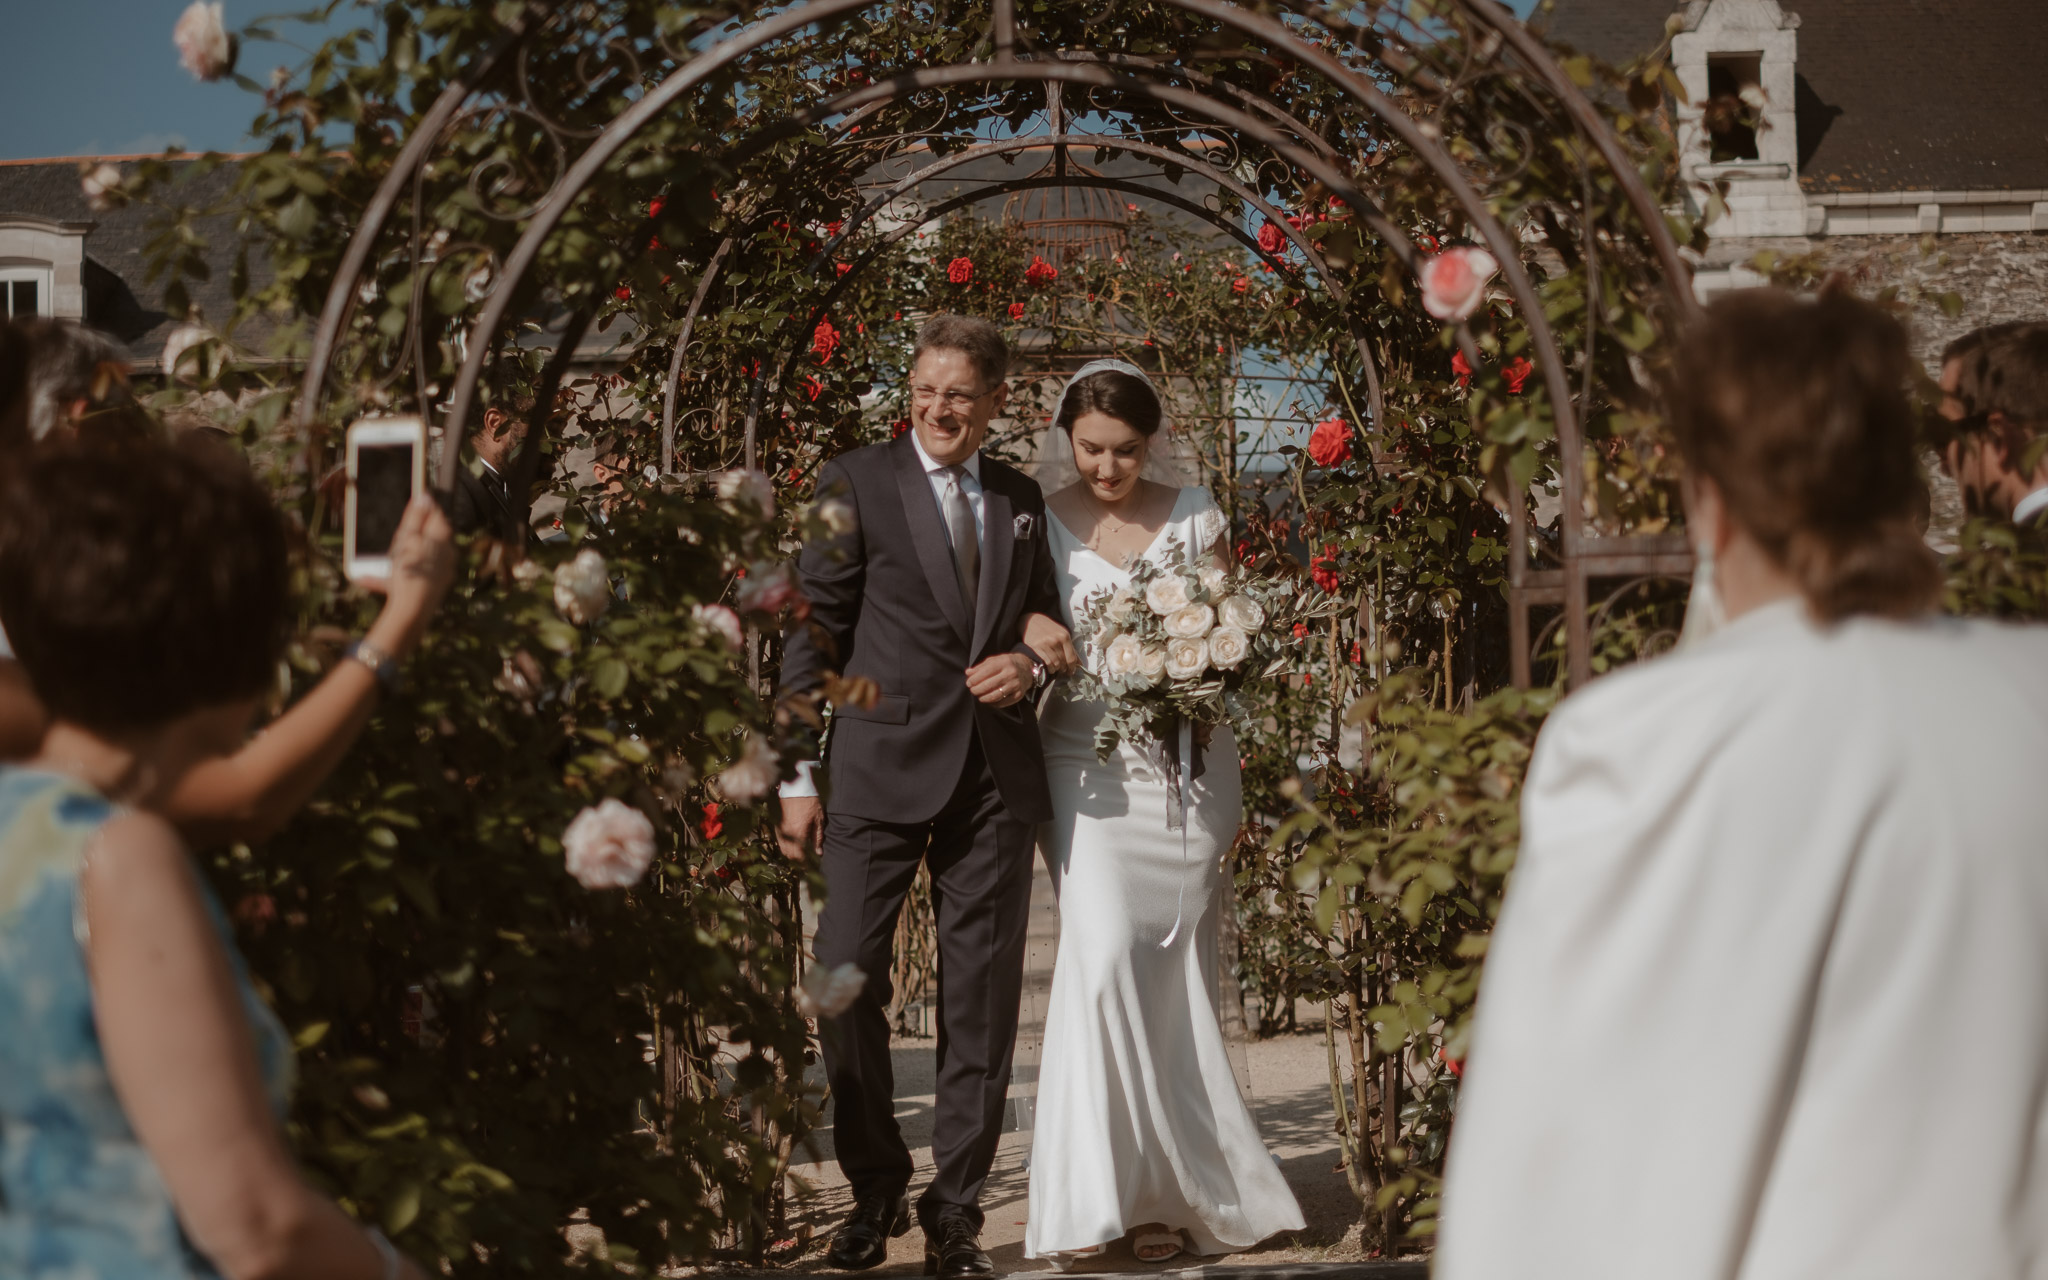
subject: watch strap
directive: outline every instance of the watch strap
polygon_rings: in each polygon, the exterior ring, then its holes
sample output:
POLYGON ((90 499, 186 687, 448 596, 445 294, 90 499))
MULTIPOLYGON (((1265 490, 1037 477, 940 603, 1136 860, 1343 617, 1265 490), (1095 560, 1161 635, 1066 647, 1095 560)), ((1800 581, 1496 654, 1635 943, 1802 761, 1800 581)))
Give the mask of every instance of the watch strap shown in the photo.
POLYGON ((360 639, 348 644, 342 657, 359 662, 370 669, 379 684, 387 694, 396 694, 402 686, 402 673, 398 662, 395 657, 369 641, 360 639))

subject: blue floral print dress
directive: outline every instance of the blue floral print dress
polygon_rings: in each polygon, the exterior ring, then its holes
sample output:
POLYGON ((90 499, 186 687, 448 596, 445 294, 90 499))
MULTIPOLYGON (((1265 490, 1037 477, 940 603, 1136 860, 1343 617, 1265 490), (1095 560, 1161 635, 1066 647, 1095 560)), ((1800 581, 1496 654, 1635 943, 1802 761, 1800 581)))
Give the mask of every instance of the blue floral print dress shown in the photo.
MULTIPOLYGON (((84 948, 86 929, 79 882, 89 841, 118 808, 75 779, 44 772, 0 766, 0 1275, 13 1280, 187 1280, 217 1274, 186 1240, 159 1172, 130 1125, 110 1082, 97 1030, 84 948)), ((234 967, 273 1104, 281 1111, 290 1088, 291 1046, 280 1024, 251 988, 218 902, 201 888, 234 967)))

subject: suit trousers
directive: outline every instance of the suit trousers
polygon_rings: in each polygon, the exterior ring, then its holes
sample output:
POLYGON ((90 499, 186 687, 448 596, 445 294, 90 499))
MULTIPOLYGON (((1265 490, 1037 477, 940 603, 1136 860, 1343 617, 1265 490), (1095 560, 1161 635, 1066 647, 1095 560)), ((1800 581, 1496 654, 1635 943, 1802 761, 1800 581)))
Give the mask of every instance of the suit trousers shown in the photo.
POLYGON ((948 803, 930 821, 904 824, 827 813, 821 856, 828 894, 814 944, 819 964, 855 963, 868 975, 864 991, 849 1010, 820 1028, 834 1110, 833 1135, 837 1158, 855 1194, 897 1194, 908 1187, 914 1165, 895 1118, 888 1010, 896 921, 921 861, 929 866, 938 943, 937 1080, 933 1146, 935 1176, 917 1203, 919 1221, 929 1229, 943 1212, 964 1211, 978 1228, 983 1220, 978 1200, 996 1154, 1011 1068, 1021 993, 1035 826, 1009 816, 976 736, 948 803))

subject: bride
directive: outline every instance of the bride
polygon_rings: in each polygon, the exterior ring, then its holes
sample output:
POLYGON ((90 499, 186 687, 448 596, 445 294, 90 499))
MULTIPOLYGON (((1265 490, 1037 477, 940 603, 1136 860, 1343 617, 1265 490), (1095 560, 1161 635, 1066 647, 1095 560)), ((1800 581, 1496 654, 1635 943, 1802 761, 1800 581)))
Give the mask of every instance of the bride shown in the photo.
MULTIPOLYGON (((1219 911, 1229 909, 1223 867, 1242 819, 1240 773, 1235 741, 1227 725, 1198 740, 1203 762, 1188 799, 1186 830, 1168 828, 1168 787, 1157 763, 1125 742, 1103 763, 1092 745, 1103 705, 1066 696, 1062 686, 1042 712, 1041 728, 1055 815, 1040 836, 1060 905, 1061 925, 1041 1057, 1025 1251, 1065 1267, 1130 1234, 1139 1259, 1159 1264, 1184 1252, 1219 1254, 1247 1248, 1272 1234, 1303 1227, 1301 1214, 1238 1091, 1218 1017, 1216 981, 1219 911)), ((1189 560, 1220 559, 1226 524, 1212 497, 1201 487, 1172 488, 1140 476, 1164 416, 1158 392, 1140 370, 1118 360, 1085 365, 1065 387, 1052 424, 1068 436, 1079 480, 1047 496, 1048 528, 1069 628, 1079 602, 1099 588, 1121 586, 1138 557, 1161 557, 1177 543, 1189 560)))

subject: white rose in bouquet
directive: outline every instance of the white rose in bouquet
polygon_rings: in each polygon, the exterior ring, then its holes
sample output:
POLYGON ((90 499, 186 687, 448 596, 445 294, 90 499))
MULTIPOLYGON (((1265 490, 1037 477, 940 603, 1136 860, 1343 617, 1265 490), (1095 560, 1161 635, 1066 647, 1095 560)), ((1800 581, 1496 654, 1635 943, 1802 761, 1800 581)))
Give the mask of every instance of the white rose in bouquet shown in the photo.
POLYGON ((1263 626, 1265 619, 1264 609, 1255 601, 1246 595, 1233 595, 1224 599, 1217 607, 1217 616, 1220 624, 1239 630, 1249 635, 1256 632, 1263 626))
POLYGON ((1104 676, 1113 679, 1126 679, 1139 671, 1142 665, 1143 647, 1134 635, 1125 634, 1118 636, 1110 642, 1103 655, 1104 676))
POLYGON ((1138 673, 1146 685, 1155 684, 1165 673, 1167 662, 1167 653, 1164 646, 1143 646, 1140 655, 1138 673))
POLYGON ((1186 581, 1176 574, 1166 574, 1154 579, 1145 589, 1145 602, 1153 613, 1164 618, 1186 607, 1190 602, 1190 595, 1186 581))
POLYGON ((1165 651, 1165 674, 1174 679, 1185 679, 1199 675, 1208 665, 1208 645, 1204 639, 1176 637, 1168 642, 1165 651))
POLYGON ((565 619, 578 626, 584 625, 602 615, 608 607, 612 590, 604 557, 594 549, 584 548, 571 560, 560 564, 554 573, 553 594, 555 606, 565 619))
POLYGON ((583 809, 566 829, 562 837, 567 871, 586 889, 625 888, 639 881, 655 859, 655 829, 643 812, 615 798, 607 798, 599 805, 583 809))
POLYGON ((1128 587, 1119 587, 1110 598, 1104 609, 1104 616, 1112 623, 1121 625, 1129 622, 1136 610, 1138 602, 1136 597, 1128 587))
POLYGON ((1200 569, 1199 578, 1202 587, 1212 598, 1221 594, 1227 582, 1227 576, 1222 568, 1210 565, 1200 569))
POLYGON ((1210 606, 1204 604, 1187 606, 1166 617, 1165 628, 1169 636, 1177 638, 1200 638, 1208 633, 1214 622, 1214 612, 1210 606))
POLYGON ((1244 661, 1249 651, 1249 639, 1245 632, 1235 627, 1226 625, 1217 627, 1207 638, 1209 659, 1218 668, 1228 670, 1236 667, 1244 661))

